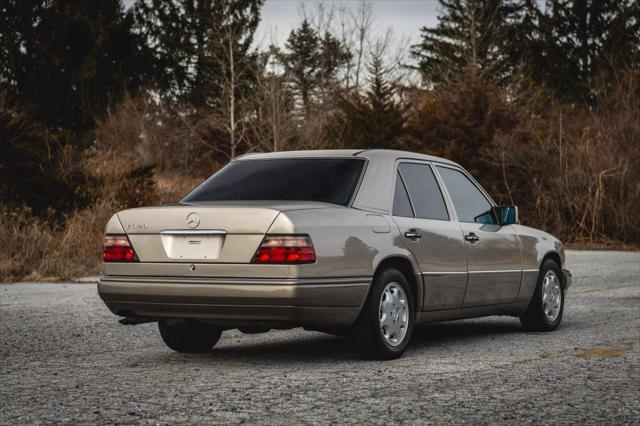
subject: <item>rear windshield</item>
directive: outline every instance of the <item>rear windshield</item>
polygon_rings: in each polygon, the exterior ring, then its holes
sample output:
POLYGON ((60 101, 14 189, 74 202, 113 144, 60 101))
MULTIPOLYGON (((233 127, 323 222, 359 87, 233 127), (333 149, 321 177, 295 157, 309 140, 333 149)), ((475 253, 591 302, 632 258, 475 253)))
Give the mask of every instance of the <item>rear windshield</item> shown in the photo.
POLYGON ((212 201, 254 200, 269 201, 317 201, 347 206, 357 185, 365 160, 357 159, 269 159, 267 160, 244 160, 232 162, 211 177, 183 199, 182 203, 192 203, 212 201))

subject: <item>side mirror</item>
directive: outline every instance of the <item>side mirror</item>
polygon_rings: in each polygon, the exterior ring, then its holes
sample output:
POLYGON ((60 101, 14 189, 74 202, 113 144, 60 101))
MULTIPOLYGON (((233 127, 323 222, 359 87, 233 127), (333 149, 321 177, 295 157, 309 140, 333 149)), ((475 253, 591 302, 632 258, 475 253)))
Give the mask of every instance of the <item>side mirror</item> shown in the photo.
POLYGON ((502 226, 507 225, 515 224, 519 222, 518 214, 518 210, 517 206, 510 205, 508 206, 503 206, 493 207, 493 212, 498 224, 502 226))

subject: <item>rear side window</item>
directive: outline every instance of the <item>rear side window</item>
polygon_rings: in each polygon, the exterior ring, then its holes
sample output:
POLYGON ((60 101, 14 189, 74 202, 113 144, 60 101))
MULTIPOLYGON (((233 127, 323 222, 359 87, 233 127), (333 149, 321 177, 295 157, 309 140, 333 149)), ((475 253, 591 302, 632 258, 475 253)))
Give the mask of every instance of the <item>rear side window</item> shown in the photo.
POLYGON ((438 171, 450 196, 459 220, 463 222, 473 222, 486 224, 490 224, 494 223, 491 213, 491 205, 487 199, 472 181, 460 171, 445 167, 438 167, 438 171))
POLYGON ((407 192, 401 177, 399 173, 397 173, 396 180, 394 195, 393 212, 393 216, 408 217, 414 217, 413 211, 411 205, 407 192))
POLYGON ((399 165, 399 170, 406 184, 410 199, 417 218, 441 220, 449 220, 449 216, 445 204, 443 196, 430 166, 425 164, 409 163, 403 163, 399 165))
POLYGON ((364 160, 358 159, 266 159, 264 160, 241 160, 232 162, 211 177, 181 201, 185 203, 193 203, 215 201, 317 201, 347 206, 355 190, 364 165, 364 160))

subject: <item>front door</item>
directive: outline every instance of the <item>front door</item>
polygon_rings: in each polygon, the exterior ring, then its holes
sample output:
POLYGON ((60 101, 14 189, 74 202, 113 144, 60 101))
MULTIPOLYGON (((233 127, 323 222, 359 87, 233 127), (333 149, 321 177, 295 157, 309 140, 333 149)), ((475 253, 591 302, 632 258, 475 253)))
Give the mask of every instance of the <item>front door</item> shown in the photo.
POLYGON ((491 212, 492 205, 485 195, 467 175, 457 168, 442 166, 437 166, 437 170, 443 182, 456 213, 460 228, 465 240, 468 270, 468 284, 463 306, 478 306, 512 302, 516 300, 519 290, 522 276, 521 249, 517 233, 512 225, 498 226, 491 212))
POLYGON ((393 211, 393 217, 400 231, 404 244, 418 261, 424 282, 423 310, 434 310, 462 307, 467 281, 467 273, 465 249, 460 228, 456 222, 452 220, 445 204, 443 196, 430 165, 425 163, 404 162, 399 164, 396 178, 393 211))

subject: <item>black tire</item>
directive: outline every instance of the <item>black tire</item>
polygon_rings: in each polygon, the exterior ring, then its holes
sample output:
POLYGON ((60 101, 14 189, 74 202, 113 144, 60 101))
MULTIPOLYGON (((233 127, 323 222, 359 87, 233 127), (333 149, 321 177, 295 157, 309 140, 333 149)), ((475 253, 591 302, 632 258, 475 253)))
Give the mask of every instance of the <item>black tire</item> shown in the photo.
POLYGON ((182 353, 201 353, 210 351, 220 338, 222 330, 216 327, 208 325, 195 321, 169 321, 165 320, 158 322, 160 334, 166 345, 173 350, 182 353))
POLYGON ((522 325, 526 331, 547 332, 557 329, 562 319, 565 301, 565 287, 562 272, 559 265, 553 260, 547 258, 541 266, 536 288, 532 301, 526 311, 519 317, 522 325), (543 288, 545 277, 552 270, 560 284, 560 304, 559 311, 556 318, 552 320, 546 315, 543 299, 543 288))
POLYGON ((353 330, 353 336, 358 351, 363 358, 367 359, 388 360, 398 358, 404 353, 411 339, 415 319, 413 294, 405 276, 399 271, 393 268, 388 268, 375 275, 369 294, 353 330), (407 302, 408 323, 406 327, 406 331, 400 343, 394 346, 388 343, 383 334, 380 324, 380 304, 383 293, 387 285, 395 282, 400 285, 406 296, 407 302))

